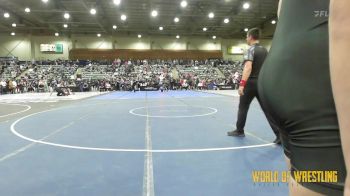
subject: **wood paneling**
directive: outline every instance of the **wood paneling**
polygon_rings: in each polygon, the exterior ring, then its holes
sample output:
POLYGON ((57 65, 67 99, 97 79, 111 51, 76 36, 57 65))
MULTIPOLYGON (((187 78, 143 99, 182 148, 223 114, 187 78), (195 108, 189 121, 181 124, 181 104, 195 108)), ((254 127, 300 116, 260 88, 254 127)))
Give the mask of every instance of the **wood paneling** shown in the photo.
POLYGON ((80 59, 99 60, 103 60, 107 59, 112 60, 117 58, 124 59, 165 59, 163 60, 172 59, 188 59, 203 60, 213 58, 223 58, 223 53, 219 50, 210 51, 198 50, 141 50, 119 49, 110 49, 106 50, 100 49, 72 49, 69 53, 69 58, 72 60, 80 59))

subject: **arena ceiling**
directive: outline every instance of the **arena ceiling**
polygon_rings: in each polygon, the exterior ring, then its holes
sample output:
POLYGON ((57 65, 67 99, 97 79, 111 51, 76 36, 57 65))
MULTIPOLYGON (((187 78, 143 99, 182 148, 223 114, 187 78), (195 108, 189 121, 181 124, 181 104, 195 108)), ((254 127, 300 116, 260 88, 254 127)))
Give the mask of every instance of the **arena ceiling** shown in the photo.
MULTIPOLYGON (((120 4, 117 6, 118 0, 45 0, 26 0, 0 0, 0 33, 9 33, 14 32, 17 34, 23 33, 27 34, 52 35, 57 32, 64 35, 79 34, 86 34, 117 35, 121 34, 135 36, 139 34, 146 35, 166 35, 173 36, 177 35, 186 36, 214 36, 225 38, 242 37, 245 28, 258 27, 264 29, 266 25, 276 18, 278 0, 186 0, 187 6, 182 8, 181 3, 184 0, 120 0, 120 4), (156 17, 150 15, 154 9, 159 13, 156 17), (249 9, 244 9, 243 5, 248 2, 250 4, 249 9), (214 12, 214 18, 209 18, 208 13, 214 12), (90 13, 91 9, 96 9, 96 15, 90 13), (69 19, 64 18, 65 12, 70 15, 69 19), (126 20, 124 21, 120 18, 124 13, 126 20), (175 17, 179 18, 179 22, 174 21, 175 17), (29 8, 30 12, 26 12, 24 8, 29 8), (65 23, 69 26, 67 28, 63 27, 65 23), (202 31, 205 26, 207 31, 202 31), (8 13, 9 18, 4 16, 8 13), (116 30, 112 27, 117 25, 116 30), (158 29, 163 26, 163 30, 158 29), (226 18, 229 22, 225 23, 226 18)), ((272 36, 271 33, 264 36, 272 36)))

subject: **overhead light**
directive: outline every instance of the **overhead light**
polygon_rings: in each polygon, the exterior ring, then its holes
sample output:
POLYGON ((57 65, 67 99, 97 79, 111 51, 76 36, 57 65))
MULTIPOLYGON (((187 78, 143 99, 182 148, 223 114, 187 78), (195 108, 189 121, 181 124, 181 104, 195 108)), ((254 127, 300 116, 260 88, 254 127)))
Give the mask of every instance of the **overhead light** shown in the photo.
POLYGON ((174 20, 175 23, 178 23, 179 22, 179 18, 177 17, 175 17, 174 20))
POLYGON ((154 9, 151 13, 152 18, 153 17, 156 17, 158 14, 159 13, 155 10, 154 9))
POLYGON ((139 33, 138 38, 141 38, 143 36, 140 34, 139 33))
POLYGON ((64 16, 65 19, 69 19, 70 18, 70 14, 69 13, 65 13, 64 16))
POLYGON ((98 32, 97 37, 101 37, 101 34, 99 33, 98 32))
POLYGON ((66 24, 63 25, 64 28, 68 28, 68 25, 66 24))
POLYGON ((49 1, 47 0, 42 0, 42 2, 47 3, 49 1))
POLYGON ((59 35, 59 33, 56 32, 55 35, 57 38, 59 35))
POLYGON ((188 4, 187 1, 183 0, 180 4, 182 8, 183 6, 183 8, 187 7, 188 4))
POLYGON ((225 18, 224 20, 224 24, 225 22, 226 24, 230 22, 231 21, 227 18, 225 18))
POLYGON ((25 8, 25 12, 28 13, 31 11, 30 8, 26 7, 28 8, 25 8))
POLYGON ((115 0, 113 1, 115 5, 120 5, 121 1, 122 0, 115 0))
POLYGON ((209 18, 214 18, 214 16, 215 16, 213 12, 210 12, 208 15, 209 18))
POLYGON ((176 35, 176 38, 179 39, 181 37, 178 35, 176 35))
POLYGON ((127 19, 127 16, 123 14, 122 16, 121 14, 121 20, 124 21, 127 19))
POLYGON ((10 16, 10 14, 6 12, 5 14, 4 12, 4 17, 7 18, 11 17, 10 16))
POLYGON ((113 25, 113 29, 117 29, 117 26, 115 25, 113 25))
POLYGON ((162 25, 161 27, 160 25, 159 30, 162 31, 163 29, 162 25))
POLYGON ((15 36, 15 32, 12 32, 11 35, 14 36, 15 36))
POLYGON ((92 8, 90 11, 90 14, 95 15, 96 13, 96 9, 92 8))
POLYGON ((272 20, 271 22, 272 24, 276 24, 276 20, 272 20))
POLYGON ((250 8, 250 4, 247 2, 243 4, 243 8, 245 9, 249 9, 250 8))
POLYGON ((12 23, 12 27, 16 27, 17 26, 16 23, 12 23))
POLYGON ((203 29, 204 32, 208 30, 207 29, 205 26, 203 29))
POLYGON ((244 30, 245 32, 249 32, 247 31, 250 29, 246 28, 244 30))
POLYGON ((218 38, 214 35, 214 36, 211 37, 214 39, 218 38))

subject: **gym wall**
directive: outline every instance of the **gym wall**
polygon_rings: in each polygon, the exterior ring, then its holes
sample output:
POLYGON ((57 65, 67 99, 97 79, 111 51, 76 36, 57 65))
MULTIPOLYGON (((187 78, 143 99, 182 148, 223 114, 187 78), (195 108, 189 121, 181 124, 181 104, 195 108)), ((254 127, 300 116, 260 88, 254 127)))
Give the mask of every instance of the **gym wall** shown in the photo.
MULTIPOLYGON (((23 35, 19 34, 15 36, 5 35, 0 35, 0 57, 9 56, 15 56, 22 60, 33 60, 31 59, 42 60, 48 59, 52 60, 60 58, 61 59, 69 59, 69 51, 72 49, 114 49, 159 50, 191 50, 210 51, 221 50, 223 54, 223 59, 234 60, 242 60, 243 55, 232 55, 227 53, 227 48, 233 46, 241 47, 247 49, 248 47, 244 39, 222 39, 218 38, 214 40, 208 37, 182 37, 178 39, 168 36, 159 36, 155 37, 145 36, 140 39, 136 37, 103 36, 99 38, 94 36, 75 35, 70 37, 64 36, 57 37, 51 36, 41 36, 23 35), (63 54, 44 53, 40 52, 40 44, 59 44, 63 44, 63 54)), ((262 40, 261 42, 265 47, 270 48, 271 44, 271 40, 262 40)))

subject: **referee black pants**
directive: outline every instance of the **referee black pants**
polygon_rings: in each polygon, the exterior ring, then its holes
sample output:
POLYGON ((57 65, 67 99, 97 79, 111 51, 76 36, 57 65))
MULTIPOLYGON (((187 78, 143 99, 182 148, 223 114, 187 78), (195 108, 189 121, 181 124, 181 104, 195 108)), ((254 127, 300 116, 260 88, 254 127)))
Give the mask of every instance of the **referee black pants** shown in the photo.
POLYGON ((239 106, 237 122, 236 123, 236 127, 238 131, 244 131, 244 129, 246 122, 248 111, 251 103, 254 98, 256 97, 268 121, 273 131, 277 138, 279 135, 279 129, 277 125, 269 114, 267 109, 263 107, 262 103, 261 105, 261 100, 258 93, 258 79, 256 78, 249 78, 246 85, 244 89, 244 95, 240 96, 239 106))

